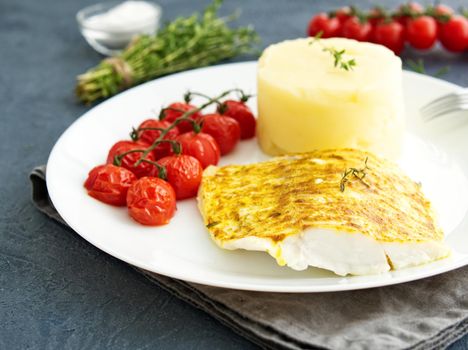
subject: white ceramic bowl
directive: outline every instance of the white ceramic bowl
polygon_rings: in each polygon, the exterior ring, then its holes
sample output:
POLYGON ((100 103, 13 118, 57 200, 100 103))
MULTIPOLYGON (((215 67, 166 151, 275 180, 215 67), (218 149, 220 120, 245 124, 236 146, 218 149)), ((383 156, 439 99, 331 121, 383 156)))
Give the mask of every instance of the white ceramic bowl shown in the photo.
POLYGON ((134 20, 121 25, 103 25, 102 21, 98 21, 98 16, 102 15, 122 4, 127 3, 121 1, 100 3, 84 8, 77 13, 76 17, 81 33, 92 48, 104 55, 111 56, 119 54, 130 42, 135 36, 143 34, 152 35, 156 33, 159 27, 162 11, 160 6, 152 2, 139 0, 138 2, 143 2, 150 6, 154 11, 154 15, 145 14, 145 19, 143 20, 136 15, 134 20))

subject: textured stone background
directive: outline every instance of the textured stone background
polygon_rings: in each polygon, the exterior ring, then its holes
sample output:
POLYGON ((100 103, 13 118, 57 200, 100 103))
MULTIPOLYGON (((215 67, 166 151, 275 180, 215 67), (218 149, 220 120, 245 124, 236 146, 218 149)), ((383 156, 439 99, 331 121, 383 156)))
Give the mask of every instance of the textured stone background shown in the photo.
MULTIPOLYGON (((20 1, 0 0, 0 140, 1 144, 0 193, 0 349, 44 348, 129 348, 188 349, 193 348, 252 349, 256 347, 198 310, 180 301, 146 280, 127 265, 96 249, 71 231, 49 220, 35 210, 30 199, 30 189, 27 175, 33 166, 45 163, 52 146, 63 131, 88 109, 76 103, 73 93, 74 77, 97 63, 101 57, 89 48, 79 33, 74 17, 77 10, 97 0, 24 0, 20 1)), ((222 12, 227 13, 240 6, 244 10, 240 23, 254 23, 263 40, 262 45, 303 35, 309 17, 320 10, 329 10, 346 4, 342 1, 266 1, 246 1, 227 1, 222 12)), ((455 56, 439 51, 419 55, 409 50, 405 57, 423 57, 430 73, 449 63, 452 69, 444 78, 462 85, 468 86, 468 58, 467 54, 455 56)), ((165 0, 160 2, 163 7, 165 20, 200 9, 208 1, 165 0)), ((451 349, 468 349, 468 336, 454 345, 451 349)), ((354 4, 369 8, 373 2, 356 0, 354 4)), ((467 1, 454 0, 447 2, 456 7, 467 1)), ((387 5, 395 5, 397 1, 387 1, 387 5)))

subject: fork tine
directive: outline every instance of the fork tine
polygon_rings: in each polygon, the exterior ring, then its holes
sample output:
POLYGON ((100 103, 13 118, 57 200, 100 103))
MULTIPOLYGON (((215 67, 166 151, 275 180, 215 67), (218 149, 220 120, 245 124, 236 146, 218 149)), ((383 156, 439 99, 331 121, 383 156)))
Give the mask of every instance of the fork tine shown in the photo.
POLYGON ((447 95, 443 97, 445 98, 440 98, 429 103, 422 107, 421 110, 428 111, 439 107, 444 105, 448 103, 454 103, 465 102, 468 98, 468 94, 463 94, 459 95, 447 95))
POLYGON ((445 113, 453 108, 461 109, 465 109, 468 105, 468 101, 463 101, 465 102, 451 103, 446 103, 443 105, 438 106, 437 108, 433 108, 429 110, 420 110, 420 113, 425 116, 423 119, 427 117, 431 118, 432 115, 437 115, 445 113))
POLYGON ((465 88, 445 95, 435 99, 424 106, 420 110, 420 115, 424 121, 428 121, 436 118, 442 115, 457 111, 468 110, 468 89, 465 88))
POLYGON ((425 108, 421 108, 421 111, 425 113, 432 113, 436 112, 441 109, 449 107, 453 105, 460 105, 466 103, 468 103, 468 96, 464 97, 461 97, 457 99, 444 100, 435 105, 425 108))
POLYGON ((437 98, 429 102, 429 103, 422 107, 422 109, 438 104, 438 103, 447 99, 457 98, 455 97, 458 96, 454 93, 450 93, 437 98))
POLYGON ((468 112, 468 103, 464 103, 462 104, 458 104, 448 105, 444 108, 439 109, 433 111, 429 113, 420 112, 423 120, 430 120, 435 118, 441 115, 450 113, 456 111, 460 111, 467 110, 468 112))
POLYGON ((464 109, 456 106, 451 108, 450 109, 442 110, 437 113, 430 115, 429 114, 423 115, 423 120, 425 121, 429 121, 434 119, 445 114, 448 114, 457 111, 462 110, 464 109))

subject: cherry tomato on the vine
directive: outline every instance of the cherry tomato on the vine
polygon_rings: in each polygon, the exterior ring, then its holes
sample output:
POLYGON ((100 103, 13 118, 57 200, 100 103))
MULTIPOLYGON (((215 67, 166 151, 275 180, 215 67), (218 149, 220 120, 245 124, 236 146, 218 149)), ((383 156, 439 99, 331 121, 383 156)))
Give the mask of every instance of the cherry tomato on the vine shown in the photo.
MULTIPOLYGON (((140 163, 137 167, 135 163, 141 158, 142 152, 133 152, 129 153, 122 157, 120 165, 125 168, 131 171, 139 178, 145 176, 155 176, 158 174, 158 170, 155 165, 145 162, 140 163)), ((115 157, 129 151, 138 150, 144 150, 150 146, 150 145, 143 142, 137 142, 125 140, 124 141, 120 141, 113 145, 108 154, 106 164, 114 164, 115 157)), ((154 153, 149 153, 146 158, 149 161, 155 161, 154 153)))
POLYGON ((349 18, 352 17, 352 10, 349 6, 339 8, 334 14, 335 16, 339 21, 341 25, 342 24, 349 18))
POLYGON ((247 139, 251 138, 255 136, 256 128, 256 120, 253 114, 250 109, 245 103, 241 101, 231 100, 226 100, 222 105, 218 112, 222 112, 223 115, 230 117, 234 119, 239 123, 241 134, 241 139, 247 139))
POLYGON ((468 49, 468 19, 462 16, 457 15, 450 18, 450 20, 442 25, 439 37, 442 45, 448 50, 452 52, 462 52, 468 49))
MULTIPOLYGON (((172 124, 168 121, 164 120, 148 119, 141 123, 138 128, 139 132, 139 139, 144 142, 151 145, 161 134, 162 130, 143 130, 147 128, 152 129, 164 129, 168 128, 172 124)), ((164 142, 157 145, 153 152, 156 159, 159 159, 166 156, 170 154, 171 146, 169 142, 164 142)), ((174 140, 179 134, 179 130, 177 126, 169 130, 169 131, 164 138, 166 140, 174 140)))
POLYGON ((118 167, 111 164, 95 166, 89 173, 84 185, 90 196, 100 201, 111 205, 120 206, 125 206, 127 192, 132 183, 137 180, 137 177, 130 171, 122 167, 118 167))
POLYGON ((440 15, 450 15, 454 14, 454 10, 449 6, 442 4, 438 4, 436 5, 435 6, 435 14, 440 15))
POLYGON ((314 16, 313 16, 309 23, 307 30, 307 34, 310 36, 315 36, 321 32, 322 32, 322 38, 326 38, 335 37, 339 34, 340 30, 340 21, 335 17, 331 17, 325 13, 320 13, 314 16))
POLYGON ((167 180, 172 186, 175 192, 177 199, 182 199, 194 197, 196 196, 202 177, 203 169, 199 161, 194 157, 187 155, 175 155, 162 158, 157 162, 166 168, 167 180))
POLYGON ((210 165, 217 165, 219 161, 220 157, 220 150, 219 146, 215 140, 212 136, 202 132, 198 133, 193 132, 190 132, 179 135, 176 139, 180 144, 182 148, 182 153, 188 155, 192 156, 200 161, 203 168, 205 168, 210 165))
POLYGON ((412 46, 417 49, 424 50, 429 49, 435 44, 437 37, 437 24, 434 18, 424 15, 419 17, 408 20, 406 28, 406 38, 411 45, 412 46))
POLYGON ((167 224, 173 216, 176 210, 176 196, 174 190, 169 183, 159 178, 153 177, 143 177, 132 184, 128 191, 126 200, 129 214, 133 219, 142 224, 154 226, 167 224))
POLYGON ((433 14, 436 16, 445 16, 449 17, 454 14, 454 10, 450 7, 446 5, 442 4, 438 4, 434 6, 433 10, 433 14))
POLYGON ((202 132, 210 135, 214 138, 218 145, 220 149, 221 155, 229 154, 236 146, 240 139, 241 133, 241 129, 238 122, 234 119, 227 116, 223 116, 219 114, 214 113, 212 114, 208 114, 203 117, 202 132))
POLYGON ((369 23, 373 26, 371 27, 376 27, 376 25, 382 21, 384 17, 384 13, 383 13, 381 8, 377 7, 373 7, 368 13, 367 16, 369 23))
MULTIPOLYGON (((197 107, 187 103, 183 102, 176 102, 171 104, 162 111, 160 119, 171 123, 175 121, 176 119, 180 117, 186 112, 196 109, 197 107)), ((188 132, 193 130, 193 124, 189 121, 183 121, 178 124, 178 128, 181 133, 188 132)), ((201 112, 195 112, 189 116, 189 118, 196 121, 201 117, 201 112)))
POLYGON ((369 41, 371 37, 372 27, 370 23, 366 20, 362 21, 357 17, 352 17, 345 21, 342 27, 342 36, 347 38, 354 39, 360 41, 369 41))
POLYGON ((440 35, 443 24, 447 22, 452 16, 454 14, 454 10, 450 7, 446 5, 442 4, 436 4, 431 11, 434 16, 435 16, 437 23, 437 28, 438 36, 440 39, 440 35))
POLYGON ((417 2, 412 1, 405 4, 401 5, 398 9, 396 16, 393 18, 396 20, 406 28, 407 22, 412 18, 423 13, 424 13, 424 9, 422 5, 417 2))
POLYGON ((405 38, 404 35, 404 28, 399 22, 395 21, 385 22, 387 21, 382 21, 375 26, 373 33, 373 41, 386 47, 392 50, 396 55, 400 54, 404 47, 405 38))

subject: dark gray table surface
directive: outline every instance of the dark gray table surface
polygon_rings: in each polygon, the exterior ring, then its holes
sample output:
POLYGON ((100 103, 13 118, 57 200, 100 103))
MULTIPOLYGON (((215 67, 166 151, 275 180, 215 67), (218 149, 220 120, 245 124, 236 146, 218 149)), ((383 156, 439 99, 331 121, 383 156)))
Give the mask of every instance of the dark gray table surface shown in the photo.
MULTIPOLYGON (((73 90, 76 75, 97 63, 101 57, 88 47, 78 31, 74 18, 76 11, 97 0, 64 1, 56 0, 0 0, 0 140, 1 144, 0 195, 0 349, 46 348, 119 348, 140 349, 147 348, 170 349, 252 349, 256 347, 202 312, 184 303, 148 281, 126 264, 100 251, 69 230, 51 221, 35 210, 31 202, 28 173, 33 166, 45 163, 52 146, 63 131, 88 109, 75 101, 73 90)), ((284 39, 302 36, 309 17, 318 10, 330 10, 346 3, 337 1, 227 1, 222 12, 226 13, 240 6, 243 10, 240 23, 254 23, 263 40, 262 46, 284 39)), ((432 72, 449 63, 451 70, 444 78, 464 86, 468 86, 467 55, 451 55, 441 52, 419 54, 409 51, 404 57, 423 57, 428 71, 432 72)), ((165 20, 180 14, 188 14, 202 7, 207 1, 165 0, 160 2, 163 6, 165 20)), ((453 345, 451 349, 468 349, 468 336, 453 345)), ((370 7, 371 1, 354 1, 363 7, 370 7)), ((467 1, 454 0, 447 3, 458 6, 467 1)), ((388 5, 395 5, 397 1, 389 1, 388 5)))

